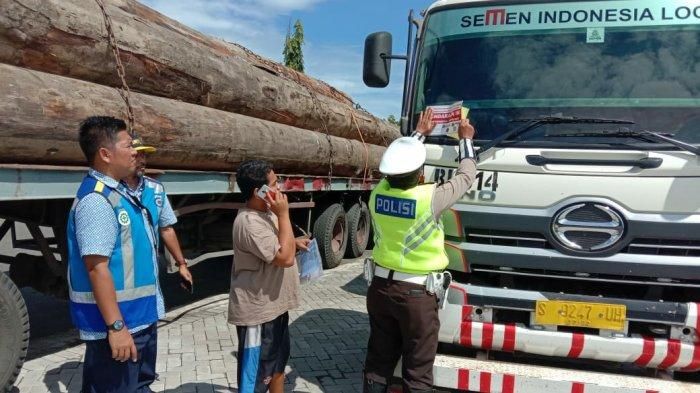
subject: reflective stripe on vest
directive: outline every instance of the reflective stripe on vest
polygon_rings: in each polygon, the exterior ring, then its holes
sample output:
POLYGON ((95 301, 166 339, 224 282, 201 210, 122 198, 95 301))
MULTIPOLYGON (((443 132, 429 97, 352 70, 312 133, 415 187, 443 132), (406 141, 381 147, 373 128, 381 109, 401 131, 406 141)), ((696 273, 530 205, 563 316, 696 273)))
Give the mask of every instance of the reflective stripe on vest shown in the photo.
POLYGON ((75 208, 80 200, 89 194, 97 193, 105 197, 112 207, 117 220, 119 231, 108 265, 114 283, 118 304, 127 327, 134 327, 154 323, 158 318, 156 302, 156 272, 153 261, 155 250, 147 234, 151 227, 146 223, 140 207, 136 206, 131 200, 93 177, 86 176, 79 189, 70 212, 67 231, 68 243, 68 276, 70 307, 72 319, 78 329, 91 332, 105 332, 105 323, 97 307, 88 274, 78 246, 75 223, 75 208))
MULTIPOLYGON (((156 285, 151 285, 147 286, 116 291, 117 302, 131 301, 140 298, 148 296, 152 296, 156 294, 156 285)), ((78 292, 72 291, 70 294, 70 300, 75 303, 83 303, 90 304, 95 303, 94 292, 78 292)))
POLYGON ((432 212, 428 214, 424 214, 416 224, 417 228, 410 229, 404 238, 404 244, 403 255, 406 255, 417 248, 430 238, 436 231, 442 230, 441 226, 435 222, 432 212))
POLYGON ((140 195, 140 200, 144 207, 148 209, 153 230, 153 236, 156 243, 159 243, 160 239, 159 232, 160 227, 159 223, 161 214, 166 196, 162 184, 151 178, 144 176, 143 179, 143 188, 140 195))
MULTIPOLYGON (((119 227, 121 241, 119 246, 123 269, 123 289, 131 289, 135 287, 134 254, 133 246, 132 225, 121 225, 121 221, 119 227)), ((108 199, 114 208, 120 205, 122 197, 118 192, 110 192, 108 199)), ((117 213, 118 220, 119 221, 121 213, 117 213)), ((102 184, 100 181, 98 184, 102 184)))
POLYGON ((375 234, 375 247, 373 253, 375 262, 386 268, 402 272, 417 274, 426 274, 430 272, 443 270, 447 266, 448 261, 444 248, 444 232, 441 224, 435 221, 432 211, 432 199, 435 189, 435 185, 422 185, 406 190, 392 189, 386 180, 382 180, 373 191, 370 198, 370 211, 375 234))

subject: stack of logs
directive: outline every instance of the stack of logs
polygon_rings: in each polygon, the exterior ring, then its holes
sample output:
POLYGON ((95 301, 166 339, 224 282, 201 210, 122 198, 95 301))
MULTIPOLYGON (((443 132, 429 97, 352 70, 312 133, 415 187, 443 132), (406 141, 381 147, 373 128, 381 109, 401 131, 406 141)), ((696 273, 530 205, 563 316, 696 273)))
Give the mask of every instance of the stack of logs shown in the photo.
POLYGON ((85 161, 77 143, 77 128, 81 120, 90 115, 109 115, 127 119, 126 107, 117 89, 122 86, 105 25, 105 14, 109 16, 125 73, 135 120, 135 129, 143 139, 159 148, 148 164, 156 168, 231 171, 243 160, 257 158, 272 161, 278 172, 290 174, 327 175, 330 168, 335 176, 362 176, 366 168, 376 169, 383 150, 400 132, 391 124, 356 109, 348 96, 326 84, 258 56, 237 45, 204 35, 160 14, 133 0, 104 0, 104 14, 95 0, 0 0, 0 72, 0 162, 63 165, 84 165, 85 161))

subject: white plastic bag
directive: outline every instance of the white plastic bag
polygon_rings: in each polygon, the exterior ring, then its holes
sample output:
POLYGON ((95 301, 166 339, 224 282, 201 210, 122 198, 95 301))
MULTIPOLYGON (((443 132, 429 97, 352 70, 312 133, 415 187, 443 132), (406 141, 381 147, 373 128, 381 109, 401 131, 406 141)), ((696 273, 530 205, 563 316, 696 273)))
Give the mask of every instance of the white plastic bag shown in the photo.
POLYGON ((296 259, 298 264, 300 280, 301 283, 307 283, 316 280, 322 276, 323 272, 322 262, 320 253, 316 239, 312 239, 308 245, 308 250, 301 250, 296 255, 296 259))

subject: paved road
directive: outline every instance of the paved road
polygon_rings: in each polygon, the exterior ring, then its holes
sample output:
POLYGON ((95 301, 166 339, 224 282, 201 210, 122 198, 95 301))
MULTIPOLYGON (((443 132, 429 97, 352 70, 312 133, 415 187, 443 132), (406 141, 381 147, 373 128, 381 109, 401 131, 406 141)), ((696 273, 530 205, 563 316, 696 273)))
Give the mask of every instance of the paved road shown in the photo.
MULTIPOLYGON (((290 313, 292 352, 287 372, 286 391, 301 392, 360 392, 362 367, 369 330, 365 304, 366 286, 361 276, 362 266, 359 259, 346 261, 336 269, 324 272, 324 276, 316 282, 302 286, 302 306, 290 313)), ((237 392, 236 361, 237 342, 235 328, 226 323, 228 280, 231 262, 224 260, 207 262, 192 269, 196 279, 194 299, 177 288, 177 275, 168 275, 163 278, 167 304, 173 307, 159 326, 159 354, 157 368, 160 378, 152 387, 155 391, 172 392, 237 392)), ((30 344, 30 359, 26 362, 18 381, 18 391, 22 393, 79 392, 81 380, 81 362, 84 351, 75 330, 66 328, 68 321, 66 304, 34 293, 29 298, 29 307, 34 309, 32 332, 40 332, 44 337, 34 336, 30 344)))
MULTIPOLYGON (((362 266, 360 260, 350 260, 335 269, 326 272, 319 281, 302 286, 302 307, 290 313, 292 352, 287 375, 286 390, 297 392, 361 392, 361 371, 369 329, 365 306, 366 285, 361 277, 362 266)), ((226 323, 228 276, 231 263, 215 262, 201 272, 210 276, 199 276, 195 289, 203 298, 185 306, 171 310, 159 326, 159 354, 157 368, 159 379, 152 387, 155 391, 174 392, 237 392, 236 359, 237 342, 235 328, 226 323), (211 283, 207 289, 203 282, 211 283)), ((65 330, 31 341, 30 360, 26 362, 17 384, 19 392, 80 392, 81 362, 85 347, 79 343, 75 330, 65 330)), ((175 277, 168 277, 165 286, 171 301, 185 301, 189 300, 173 287, 176 283, 175 277)), ((58 317, 68 312, 57 308, 52 311, 58 317)), ((46 314, 40 324, 46 325, 46 314)))

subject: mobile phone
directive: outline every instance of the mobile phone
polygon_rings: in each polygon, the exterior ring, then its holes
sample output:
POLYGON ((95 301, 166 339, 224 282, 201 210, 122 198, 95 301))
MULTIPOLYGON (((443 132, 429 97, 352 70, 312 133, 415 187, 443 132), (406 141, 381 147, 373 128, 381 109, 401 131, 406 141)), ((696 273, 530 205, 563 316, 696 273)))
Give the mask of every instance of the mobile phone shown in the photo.
POLYGON ((270 189, 268 185, 263 185, 257 192, 257 194, 256 194, 260 199, 265 200, 267 195, 270 191, 270 189))
POLYGON ((180 282, 184 290, 191 294, 193 294, 193 284, 188 281, 181 276, 180 278, 180 282))
POLYGON ((274 200, 276 196, 276 194, 269 186, 265 185, 264 185, 258 190, 257 195, 258 197, 267 202, 268 201, 268 197, 269 195, 270 200, 274 200))

